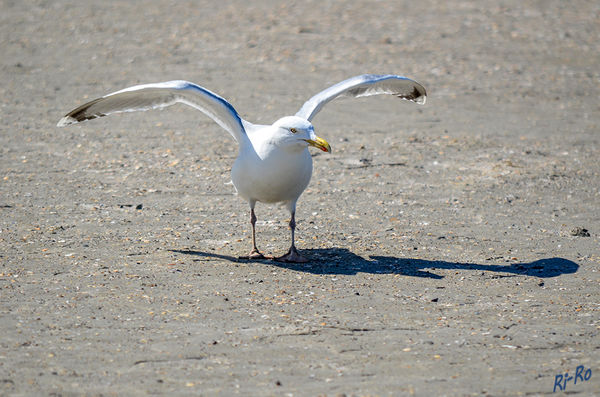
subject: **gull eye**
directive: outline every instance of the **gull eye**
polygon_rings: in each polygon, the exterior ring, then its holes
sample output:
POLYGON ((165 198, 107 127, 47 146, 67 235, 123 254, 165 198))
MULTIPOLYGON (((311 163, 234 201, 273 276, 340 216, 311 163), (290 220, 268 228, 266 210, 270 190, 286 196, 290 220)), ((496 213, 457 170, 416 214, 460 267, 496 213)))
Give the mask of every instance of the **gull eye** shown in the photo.
POLYGON ((297 129, 295 128, 290 128, 290 132, 295 133, 293 134, 297 133, 297 129))

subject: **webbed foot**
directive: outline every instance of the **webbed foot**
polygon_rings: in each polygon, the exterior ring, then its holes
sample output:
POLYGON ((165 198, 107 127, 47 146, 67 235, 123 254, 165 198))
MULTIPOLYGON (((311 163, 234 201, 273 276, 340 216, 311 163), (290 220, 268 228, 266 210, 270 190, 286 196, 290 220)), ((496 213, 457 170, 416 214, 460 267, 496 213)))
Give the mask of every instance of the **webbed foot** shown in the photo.
POLYGON ((290 263, 305 263, 309 261, 308 259, 300 254, 294 246, 293 246, 289 249, 288 253, 280 257, 275 258, 276 261, 290 263))
POLYGON ((254 248, 248 255, 244 256, 239 256, 238 259, 257 260, 266 260, 275 259, 273 258, 275 257, 262 254, 258 249, 254 248))

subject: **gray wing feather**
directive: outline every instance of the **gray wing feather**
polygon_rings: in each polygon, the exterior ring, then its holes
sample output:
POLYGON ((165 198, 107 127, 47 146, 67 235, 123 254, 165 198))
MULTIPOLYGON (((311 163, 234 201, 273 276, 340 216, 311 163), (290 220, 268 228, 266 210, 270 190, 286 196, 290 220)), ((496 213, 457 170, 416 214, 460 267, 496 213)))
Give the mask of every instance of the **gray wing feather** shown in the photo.
POLYGON ((243 126, 242 120, 231 104, 217 94, 195 84, 185 81, 170 81, 166 82, 140 85, 127 88, 107 95, 89 102, 71 111, 58 122, 59 127, 100 117, 115 113, 141 111, 164 108, 178 103, 182 103, 193 107, 205 113, 226 130, 240 143, 246 133, 243 126))
POLYGON ((380 75, 366 74, 353 77, 336 84, 320 92, 309 99, 295 115, 301 117, 309 121, 320 111, 323 106, 332 100, 342 96, 359 97, 383 94, 390 94, 402 99, 413 101, 419 104, 424 104, 426 100, 426 90, 422 85, 412 80, 405 77, 394 75, 380 75))

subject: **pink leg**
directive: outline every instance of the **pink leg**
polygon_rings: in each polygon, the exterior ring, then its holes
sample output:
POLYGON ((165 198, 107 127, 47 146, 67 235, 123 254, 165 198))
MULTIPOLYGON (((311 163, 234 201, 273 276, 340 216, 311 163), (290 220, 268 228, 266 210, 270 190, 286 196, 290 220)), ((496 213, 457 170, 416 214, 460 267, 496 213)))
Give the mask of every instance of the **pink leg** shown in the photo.
POLYGON ((252 249, 248 256, 240 256, 239 259, 273 259, 273 257, 263 255, 258 249, 256 244, 256 240, 255 225, 257 219, 253 208, 251 208, 251 217, 250 222, 251 220, 252 234, 252 249))
POLYGON ((297 250, 294 243, 295 239, 295 229, 296 225, 295 220, 295 211, 291 211, 291 218, 289 222, 289 226, 291 230, 291 245, 287 253, 280 257, 276 258, 277 261, 292 263, 303 263, 308 262, 308 259, 301 255, 297 250))

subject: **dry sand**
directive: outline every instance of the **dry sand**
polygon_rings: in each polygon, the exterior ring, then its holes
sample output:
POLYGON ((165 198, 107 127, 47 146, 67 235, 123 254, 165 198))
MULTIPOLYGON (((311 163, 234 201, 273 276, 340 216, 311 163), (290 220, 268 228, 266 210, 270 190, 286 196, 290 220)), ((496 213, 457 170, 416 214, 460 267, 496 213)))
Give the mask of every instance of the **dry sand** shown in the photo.
MULTIPOLYGON (((552 395, 557 375, 590 369, 588 380, 568 381, 565 391, 587 396, 600 392, 599 244, 600 228, 600 1, 370 2, 305 1, 292 4, 269 1, 174 2, 7 1, 0 2, 0 172, 0 395, 372 395, 552 395), (296 112, 305 99, 334 82, 364 72, 404 74, 421 82, 430 93, 426 107, 382 97, 331 102, 313 121, 318 134, 332 143, 333 155, 315 153, 313 181, 298 203, 298 247, 313 261, 300 265, 235 260, 250 249, 248 208, 227 182, 237 146, 217 125, 197 111, 181 106, 160 112, 119 115, 63 129, 54 127, 62 114, 89 99, 137 83, 187 78, 221 94, 249 121, 267 123, 296 112)), ((290 243, 285 209, 258 205, 258 245, 268 253, 282 254, 290 243)))

